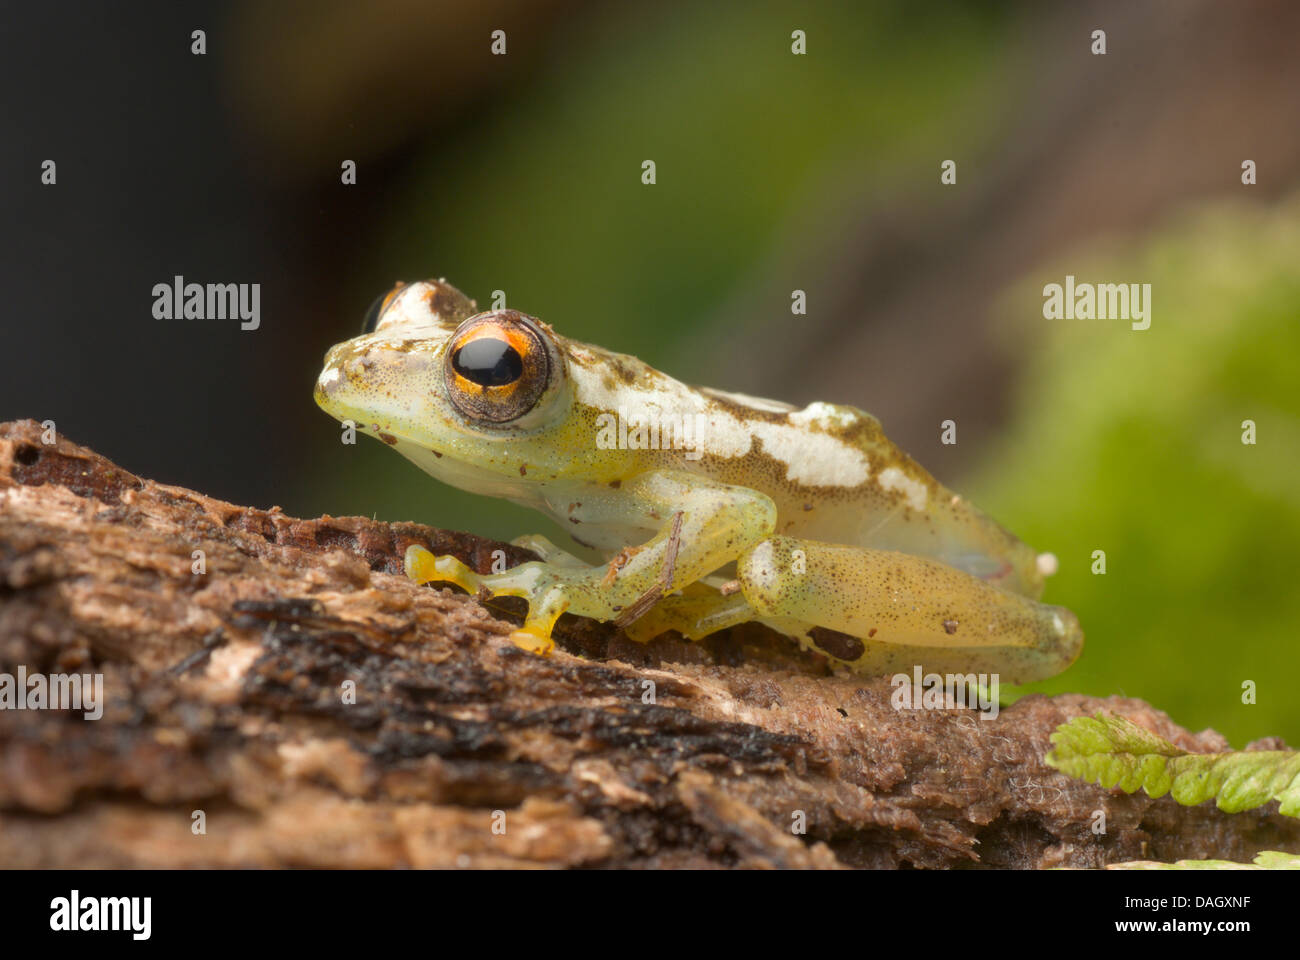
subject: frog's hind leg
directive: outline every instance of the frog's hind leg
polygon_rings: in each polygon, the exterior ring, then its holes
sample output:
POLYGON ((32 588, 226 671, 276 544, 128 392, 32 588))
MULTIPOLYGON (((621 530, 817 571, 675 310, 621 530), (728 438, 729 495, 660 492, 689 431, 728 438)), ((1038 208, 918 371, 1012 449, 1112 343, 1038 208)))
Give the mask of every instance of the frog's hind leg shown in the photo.
POLYGON ((1023 683, 1057 674, 1076 659, 1084 640, 1076 617, 1065 608, 1042 604, 931 559, 893 551, 875 550, 776 536, 759 543, 738 558, 737 575, 744 598, 759 618, 786 632, 799 634, 798 625, 817 625, 803 634, 803 642, 864 674, 906 671, 919 664, 925 671, 998 673, 1004 682, 1023 683))

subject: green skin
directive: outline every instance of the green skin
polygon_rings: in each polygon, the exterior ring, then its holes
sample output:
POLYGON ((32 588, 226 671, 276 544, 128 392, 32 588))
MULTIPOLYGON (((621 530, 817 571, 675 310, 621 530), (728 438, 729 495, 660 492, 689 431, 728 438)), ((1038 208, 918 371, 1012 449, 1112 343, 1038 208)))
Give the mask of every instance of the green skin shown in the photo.
POLYGON ((478 575, 456 560, 413 546, 406 555, 406 572, 420 582, 454 582, 471 592, 526 597, 530 613, 513 638, 522 647, 549 653, 553 623, 563 611, 616 622, 641 641, 671 628, 692 639, 744 621, 761 621, 865 675, 924 669, 946 673, 997 673, 1004 682, 1022 683, 1054 675, 1076 660, 1084 640, 1076 617, 1065 608, 1036 602, 1052 564, 942 484, 887 439, 874 417, 851 407, 815 403, 802 410, 771 401, 686 386, 636 359, 562 337, 538 321, 509 310, 479 313, 474 302, 441 280, 397 287, 385 302, 375 330, 332 348, 314 392, 322 409, 385 442, 445 483, 546 511, 607 562, 592 565, 535 536, 516 541, 545 557, 498 574, 478 575), (525 373, 511 384, 482 386, 458 376, 450 360, 472 332, 521 346, 525 373))

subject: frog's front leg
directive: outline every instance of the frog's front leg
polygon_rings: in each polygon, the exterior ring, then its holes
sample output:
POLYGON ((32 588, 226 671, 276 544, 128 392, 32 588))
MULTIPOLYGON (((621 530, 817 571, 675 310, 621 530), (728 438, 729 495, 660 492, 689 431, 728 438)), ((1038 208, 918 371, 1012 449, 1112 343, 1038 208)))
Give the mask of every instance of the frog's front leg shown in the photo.
POLYGON ((997 672, 1005 682, 1022 683, 1058 674, 1078 656, 1084 639, 1076 617, 1064 607, 1045 605, 928 558, 891 551, 866 549, 784 537, 773 537, 756 545, 737 561, 737 575, 744 597, 762 620, 803 637, 814 646, 861 673, 878 674, 920 665, 929 672, 997 672), (807 627, 821 627, 834 633, 826 635, 807 627))
POLYGON ((602 509, 618 522, 657 530, 653 537, 641 546, 630 546, 607 564, 576 566, 572 557, 556 558, 556 562, 528 562, 499 574, 479 575, 452 556, 436 557, 424 547, 410 546, 405 557, 406 574, 418 582, 450 581, 475 594, 519 596, 528 600, 529 610, 523 627, 511 636, 519 646, 545 654, 553 648, 551 633, 556 619, 565 611, 626 626, 639 618, 664 595, 692 583, 728 563, 773 532, 777 508, 767 495, 747 488, 722 484, 681 471, 656 471, 633 478, 608 495, 602 509))

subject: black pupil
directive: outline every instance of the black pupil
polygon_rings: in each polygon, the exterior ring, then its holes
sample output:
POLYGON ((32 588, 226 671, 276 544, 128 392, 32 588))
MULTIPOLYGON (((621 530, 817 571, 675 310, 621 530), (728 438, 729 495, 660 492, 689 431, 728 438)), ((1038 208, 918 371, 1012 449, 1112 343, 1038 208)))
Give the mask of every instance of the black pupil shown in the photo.
POLYGON ((459 375, 484 387, 508 385, 519 379, 523 371, 523 362, 518 352, 505 341, 485 337, 474 340, 457 350, 453 357, 453 367, 459 375))

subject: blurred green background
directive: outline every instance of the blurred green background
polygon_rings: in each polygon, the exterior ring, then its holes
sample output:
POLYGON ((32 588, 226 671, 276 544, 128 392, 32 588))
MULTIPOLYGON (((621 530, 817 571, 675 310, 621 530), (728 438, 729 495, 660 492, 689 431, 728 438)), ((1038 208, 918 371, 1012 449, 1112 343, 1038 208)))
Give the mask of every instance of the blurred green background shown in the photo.
POLYGON ((1300 352, 1300 199, 1300 194, 1268 211, 1225 201, 1188 214, 1137 242, 1108 244, 1057 265, 1059 276, 1139 277, 1153 285, 1151 329, 1132 333, 1110 322, 1043 324, 1041 286, 1026 284, 1005 299, 1002 333, 1012 345, 1030 345, 1011 421, 983 457, 970 492, 1031 543, 1048 544, 1063 560, 1060 574, 1049 583, 1050 596, 1078 612, 1088 636, 1083 655, 1068 672, 1032 689, 1124 694, 1145 698, 1192 727, 1215 726, 1237 745, 1270 732, 1296 739, 1300 708, 1295 686, 1300 674, 1300 601, 1293 547, 1300 537, 1296 472, 1300 443, 1300 399, 1295 368, 1300 352), (1095 550, 1105 551, 1105 575, 1093 573, 1095 550), (1246 421, 1254 423, 1255 444, 1243 443, 1246 421), (1254 706, 1241 702, 1248 681, 1254 688, 1254 706))
MULTIPOLYGON (((1272 733, 1300 742, 1300 599, 1294 580, 1300 516, 1294 470, 1300 445, 1300 205, 1297 201, 1297 72, 1274 37, 1296 14, 1276 5, 1215 10, 1167 4, 1043 11, 1032 5, 898 3, 801 6, 762 3, 537 7, 516 30, 509 3, 483 15, 452 7, 431 21, 401 3, 378 5, 394 29, 365 35, 375 57, 357 51, 341 7, 299 55, 326 64, 329 44, 352 43, 350 86, 382 62, 393 77, 373 126, 377 154, 403 158, 388 169, 338 302, 355 308, 316 324, 308 353, 349 335, 372 295, 394 280, 442 275, 484 303, 494 290, 567 335, 633 353, 685 380, 801 402, 824 398, 870 409, 916 458, 1062 564, 1046 596, 1077 611, 1089 638, 1080 662, 1037 690, 1142 696, 1191 728, 1216 727, 1237 745, 1272 733), (1044 320, 1042 287, 1070 273, 1085 281, 1152 283, 1152 328, 1136 333, 1122 320, 1044 320), (418 69, 392 66, 421 48, 456 51, 462 65, 426 90, 418 69), (486 57, 489 28, 507 29, 509 68, 486 57), (808 291, 809 316, 790 316, 792 289, 808 291), (940 421, 958 422, 957 447, 939 444, 940 421), (1257 162, 1261 184, 1241 184, 1241 160, 1257 162), (1107 29, 1107 55, 1091 54, 1093 28, 1107 29), (807 32, 807 55, 791 55, 791 30, 807 32), (957 161, 957 185, 939 183, 944 159, 957 161), (1258 444, 1240 442, 1244 419, 1257 422, 1258 444), (644 159, 656 161, 657 184, 640 183, 644 159), (1106 574, 1091 573, 1093 550, 1105 550, 1106 574), (1257 684, 1256 704, 1242 704, 1243 682, 1257 684)), ((532 513, 444 488, 377 444, 341 448, 323 416, 310 424, 321 440, 295 508, 423 521, 504 538, 555 527, 532 513)), ((318 96, 318 126, 284 131, 264 117, 261 137, 293 137, 307 156, 331 146, 338 118, 328 97, 310 89, 285 94, 291 69, 256 52, 293 28, 293 17, 261 10, 247 13, 241 87, 271 101, 318 96)))

